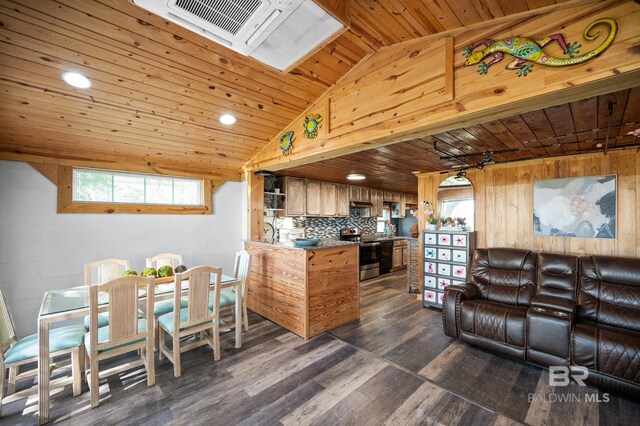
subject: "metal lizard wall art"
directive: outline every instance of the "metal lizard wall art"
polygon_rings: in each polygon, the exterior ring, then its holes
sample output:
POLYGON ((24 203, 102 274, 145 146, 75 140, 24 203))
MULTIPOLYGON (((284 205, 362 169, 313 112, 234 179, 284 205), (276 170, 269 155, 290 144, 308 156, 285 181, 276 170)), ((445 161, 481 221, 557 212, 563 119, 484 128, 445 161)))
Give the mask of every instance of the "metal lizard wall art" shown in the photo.
POLYGON ((511 70, 516 70, 517 77, 526 76, 528 72, 532 72, 533 65, 526 64, 527 61, 543 65, 557 67, 578 64, 587 61, 603 52, 614 40, 617 30, 617 24, 612 18, 603 18, 594 21, 587 26, 583 33, 583 37, 588 41, 596 40, 600 33, 590 34, 591 30, 598 25, 604 24, 609 26, 609 35, 597 48, 585 54, 575 57, 579 52, 581 45, 576 42, 568 44, 560 33, 534 40, 519 36, 505 39, 495 42, 489 39, 480 40, 466 47, 463 52, 464 56, 468 58, 464 65, 472 65, 480 63, 477 69, 478 74, 486 74, 489 67, 501 61, 505 53, 516 58, 504 68, 511 70), (556 58, 545 54, 542 48, 553 41, 557 42, 569 58, 556 58), (493 57, 489 62, 479 62, 489 55, 493 57), (482 44, 486 46, 483 50, 473 51, 482 44))

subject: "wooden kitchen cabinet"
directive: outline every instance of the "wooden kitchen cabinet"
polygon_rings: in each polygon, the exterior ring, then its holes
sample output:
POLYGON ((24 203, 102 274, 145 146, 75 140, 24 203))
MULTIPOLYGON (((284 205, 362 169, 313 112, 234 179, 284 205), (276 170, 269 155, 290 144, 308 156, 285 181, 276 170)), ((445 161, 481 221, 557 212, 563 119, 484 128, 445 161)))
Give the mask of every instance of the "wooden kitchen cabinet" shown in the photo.
POLYGON ((360 201, 360 187, 354 186, 350 186, 349 189, 349 197, 350 201, 360 201))
POLYGON ((371 216, 376 217, 381 217, 383 214, 383 191, 371 190, 370 193, 370 200, 373 205, 371 209, 371 216))
POLYGON ((394 246, 393 250, 393 254, 392 269, 401 269, 402 267, 402 247, 400 246, 394 246))
POLYGON ((337 213, 337 185, 332 183, 322 182, 321 185, 321 212, 322 216, 335 216, 337 213))
POLYGON ((302 216, 306 214, 306 197, 305 180, 296 178, 286 178, 285 183, 285 187, 286 205, 285 212, 287 216, 302 216))
POLYGON ((402 266, 406 268, 409 262, 409 250, 408 243, 406 240, 404 245, 402 245, 402 266))
POLYGON ((337 197, 336 216, 349 216, 349 185, 337 185, 337 197))
POLYGON ((370 188, 360 187, 360 197, 359 201, 364 202, 370 202, 371 198, 370 197, 370 188))
POLYGON ((387 201, 389 202, 393 201, 393 194, 392 192, 384 191, 383 194, 383 201, 387 201))
POLYGON ((322 215, 322 182, 316 181, 306 180, 306 216, 318 216, 322 215))

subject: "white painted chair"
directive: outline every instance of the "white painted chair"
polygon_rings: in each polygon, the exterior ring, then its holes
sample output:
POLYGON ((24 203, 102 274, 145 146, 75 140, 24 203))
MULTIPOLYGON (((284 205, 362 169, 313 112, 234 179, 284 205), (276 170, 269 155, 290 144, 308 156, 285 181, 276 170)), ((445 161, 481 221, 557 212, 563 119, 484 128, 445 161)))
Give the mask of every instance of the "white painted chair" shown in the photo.
POLYGON ((89 289, 90 323, 89 331, 85 336, 85 345, 89 361, 89 369, 86 374, 91 393, 91 408, 99 406, 99 379, 105 377, 143 365, 146 369, 148 386, 155 384, 155 374, 153 340, 153 305, 155 289, 153 277, 146 278, 137 276, 127 276, 110 280, 100 284, 91 285, 89 289), (99 361, 134 351, 140 351, 140 359, 102 372, 99 371, 99 361), (104 309, 104 305, 99 307, 99 293, 108 293, 107 309, 110 321, 109 326, 98 328, 98 311, 104 309), (138 318, 139 290, 146 290, 147 295, 146 304, 146 319, 138 318))
POLYGON ((179 377, 181 373, 181 353, 185 352, 200 346, 208 345, 214 350, 214 361, 220 360, 219 317, 219 311, 220 291, 222 270, 218 267, 199 266, 175 275, 175 282, 176 288, 180 288, 180 283, 184 280, 188 280, 187 308, 180 308, 181 296, 179 291, 174 292, 174 311, 163 315, 158 318, 159 332, 159 356, 162 360, 164 355, 174 364, 174 377, 179 377), (181 346, 179 339, 196 334, 194 341, 181 346), (165 334, 169 335, 172 340, 172 348, 166 347, 165 334), (211 295, 216 303, 213 309, 208 308, 208 302, 211 295), (211 275, 215 276, 214 285, 211 286, 211 275))
MULTIPOLYGON (((16 335, 11 317, 3 296, 0 291, 0 417, 2 413, 2 400, 13 394, 11 399, 23 398, 37 393, 37 386, 14 394, 17 381, 38 375, 37 368, 20 373, 20 367, 26 364, 37 362, 39 350, 38 334, 34 334, 20 339, 16 335), (7 389, 7 396, 4 395, 6 369, 9 370, 7 389)), ((49 348, 52 359, 64 355, 70 354, 73 389, 73 396, 81 394, 82 382, 81 376, 83 367, 84 355, 82 344, 84 336, 84 328, 81 324, 55 328, 50 331, 49 348)), ((68 365, 68 362, 51 363, 50 371, 68 365)))
MULTIPOLYGON (((129 260, 112 258, 108 258, 89 263, 84 265, 84 284, 87 286, 97 283, 101 283, 116 278, 121 277, 123 272, 131 268, 129 260)), ((98 327, 109 326, 109 318, 107 313, 100 313, 98 320, 98 327)), ((89 330, 89 316, 85 316, 84 321, 85 330, 89 330)), ((142 311, 140 311, 140 318, 144 317, 142 311)))
POLYGON ((175 269, 176 266, 183 265, 183 256, 181 255, 170 253, 163 253, 146 259, 146 267, 152 267, 156 269, 156 270, 162 266, 168 265, 175 269))
MULTIPOLYGON (((243 322, 244 330, 248 332, 249 328, 248 316, 246 302, 248 286, 247 280, 250 268, 251 260, 251 256, 246 250, 240 250, 236 254, 234 269, 234 276, 241 281, 240 292, 243 315, 243 322)), ((231 328, 235 327, 235 317, 234 313, 235 305, 235 299, 237 295, 236 289, 226 288, 221 290, 220 303, 221 315, 225 315, 225 322, 224 328, 231 328), (229 313, 229 319, 225 314, 229 313)), ((212 309, 214 300, 210 299, 209 309, 212 309)))

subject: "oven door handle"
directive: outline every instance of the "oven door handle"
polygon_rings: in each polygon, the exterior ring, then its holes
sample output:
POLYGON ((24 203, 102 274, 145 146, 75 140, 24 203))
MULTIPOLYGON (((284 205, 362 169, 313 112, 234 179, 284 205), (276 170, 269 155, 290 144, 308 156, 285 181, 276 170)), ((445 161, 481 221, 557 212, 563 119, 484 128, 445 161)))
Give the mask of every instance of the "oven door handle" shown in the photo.
POLYGON ((380 242, 372 242, 368 243, 361 243, 362 248, 363 247, 367 247, 378 246, 380 245, 380 242))

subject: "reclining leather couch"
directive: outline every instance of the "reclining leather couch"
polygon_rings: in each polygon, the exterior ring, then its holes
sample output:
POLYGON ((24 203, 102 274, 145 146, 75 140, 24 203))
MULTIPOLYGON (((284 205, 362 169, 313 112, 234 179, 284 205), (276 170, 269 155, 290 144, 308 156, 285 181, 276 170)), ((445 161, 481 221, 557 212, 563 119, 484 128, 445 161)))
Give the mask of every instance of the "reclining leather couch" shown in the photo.
POLYGON ((443 306, 443 323, 445 334, 475 346, 521 360, 545 366, 561 366, 580 365, 590 370, 587 382, 627 395, 640 396, 640 259, 603 256, 580 257, 550 253, 537 253, 529 250, 505 248, 475 249, 467 284, 447 286, 443 306))

